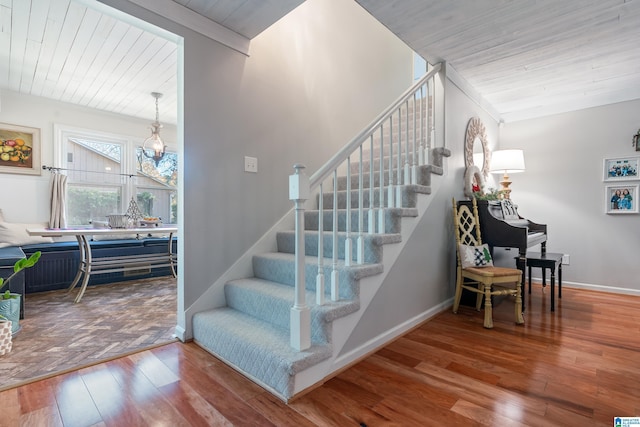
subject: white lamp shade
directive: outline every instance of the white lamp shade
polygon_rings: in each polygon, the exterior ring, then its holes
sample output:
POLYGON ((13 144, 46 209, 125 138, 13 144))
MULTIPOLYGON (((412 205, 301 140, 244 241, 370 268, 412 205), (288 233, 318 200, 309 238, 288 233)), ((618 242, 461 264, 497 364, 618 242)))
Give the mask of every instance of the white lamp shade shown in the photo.
POLYGON ((500 150, 492 152, 490 170, 493 173, 511 173, 524 172, 525 166, 523 150, 517 149, 511 149, 507 150, 500 150))

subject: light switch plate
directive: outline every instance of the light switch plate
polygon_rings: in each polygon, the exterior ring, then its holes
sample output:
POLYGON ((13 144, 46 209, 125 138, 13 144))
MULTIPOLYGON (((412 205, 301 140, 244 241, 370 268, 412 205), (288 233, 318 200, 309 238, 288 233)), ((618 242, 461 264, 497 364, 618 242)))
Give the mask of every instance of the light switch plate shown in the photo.
POLYGON ((244 167, 245 172, 256 173, 258 172, 258 159, 254 157, 250 157, 246 156, 244 157, 244 161, 245 169, 244 167))

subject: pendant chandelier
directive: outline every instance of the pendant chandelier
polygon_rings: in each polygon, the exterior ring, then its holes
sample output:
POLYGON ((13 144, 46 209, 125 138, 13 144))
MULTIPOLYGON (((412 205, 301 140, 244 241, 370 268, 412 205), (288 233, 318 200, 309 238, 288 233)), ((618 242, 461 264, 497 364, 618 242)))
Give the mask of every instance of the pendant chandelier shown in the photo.
POLYGON ((156 92, 152 92, 151 95, 155 98, 156 114, 155 120, 151 125, 151 136, 146 139, 145 140, 142 146, 142 152, 144 156, 153 160, 157 167, 159 162, 164 156, 166 147, 160 136, 160 130, 162 126, 159 121, 158 100, 163 94, 156 92))

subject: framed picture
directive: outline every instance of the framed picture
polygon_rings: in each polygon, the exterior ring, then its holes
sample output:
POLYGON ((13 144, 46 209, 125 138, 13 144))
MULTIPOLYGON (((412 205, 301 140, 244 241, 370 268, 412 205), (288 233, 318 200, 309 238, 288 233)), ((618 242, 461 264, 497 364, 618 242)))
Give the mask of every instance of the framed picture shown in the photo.
POLYGON ((635 180, 640 179, 639 172, 638 170, 640 157, 625 157, 623 158, 618 158, 604 159, 604 181, 635 180))
POLYGON ((40 129, 22 126, 0 123, 0 173, 7 173, 37 175, 41 175, 41 168, 40 157, 41 153, 40 138, 40 129))
POLYGON ((614 185, 606 186, 605 191, 605 213, 610 214, 629 214, 638 213, 638 184, 621 184, 619 185, 614 185))

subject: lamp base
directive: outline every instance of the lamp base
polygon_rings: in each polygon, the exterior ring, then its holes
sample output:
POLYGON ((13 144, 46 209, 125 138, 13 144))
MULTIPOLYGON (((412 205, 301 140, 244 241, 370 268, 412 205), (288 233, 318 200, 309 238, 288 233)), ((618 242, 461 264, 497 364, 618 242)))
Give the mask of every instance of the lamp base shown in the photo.
POLYGON ((511 191, 510 186, 511 182, 507 173, 505 172, 501 181, 500 180, 500 184, 502 188, 498 191, 502 199, 510 199, 510 195, 511 191))

